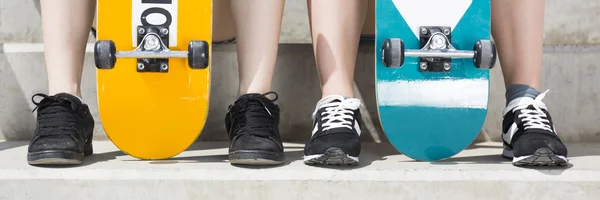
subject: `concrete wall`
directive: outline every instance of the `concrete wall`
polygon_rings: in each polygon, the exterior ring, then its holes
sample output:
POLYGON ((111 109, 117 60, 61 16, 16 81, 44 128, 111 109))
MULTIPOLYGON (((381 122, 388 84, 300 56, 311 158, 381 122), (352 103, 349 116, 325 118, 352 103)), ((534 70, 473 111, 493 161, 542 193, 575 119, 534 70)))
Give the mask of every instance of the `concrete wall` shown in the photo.
MULTIPOLYGON (((600 76, 596 60, 600 55, 600 31, 597 27, 600 23, 600 2, 585 0, 570 0, 567 5, 564 0, 548 0, 545 28, 544 69, 542 76, 542 88, 551 90, 544 100, 550 108, 561 136, 568 141, 600 141, 600 126, 598 126, 600 106, 600 86, 596 78, 600 76)), ((34 114, 30 112, 34 107, 30 99, 32 95, 38 92, 47 92, 47 82, 43 54, 38 45, 42 42, 39 9, 39 2, 28 0, 24 1, 6 0, 0 3, 0 49, 0 138, 19 140, 30 139, 35 128, 34 114), (14 44, 26 44, 18 47, 14 44)), ((281 129, 284 139, 290 141, 305 141, 310 135, 310 115, 316 102, 320 96, 320 89, 311 46, 305 0, 288 0, 282 30, 281 45, 272 88, 280 94, 279 104, 283 108, 281 129), (285 85, 293 83, 294 89, 285 85)), ((234 100, 237 87, 237 64, 234 45, 216 47, 213 57, 213 80, 210 110, 208 122, 201 139, 206 140, 225 140, 223 120, 227 105, 234 100)), ((386 141, 378 123, 374 94, 373 45, 364 45, 357 59, 356 91, 365 103, 366 141, 386 141)), ((501 68, 492 69, 492 91, 489 114, 481 134, 479 140, 499 140, 502 110, 504 105, 504 89, 501 68)), ((83 77, 83 98, 91 107, 96 120, 96 139, 105 139, 97 111, 95 76, 92 54, 88 52, 83 77)))

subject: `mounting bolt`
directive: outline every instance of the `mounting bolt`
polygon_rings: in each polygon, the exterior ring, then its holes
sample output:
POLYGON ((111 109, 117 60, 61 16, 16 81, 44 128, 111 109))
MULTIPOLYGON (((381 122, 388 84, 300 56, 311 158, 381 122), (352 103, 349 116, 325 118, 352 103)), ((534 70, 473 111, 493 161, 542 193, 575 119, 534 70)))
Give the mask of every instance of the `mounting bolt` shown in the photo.
POLYGON ((139 28, 138 31, 139 34, 144 34, 145 33, 145 29, 143 28, 139 28))
POLYGON ((428 32, 428 30, 424 28, 421 29, 421 34, 427 34, 428 32))
POLYGON ((167 35, 169 32, 169 30, 165 28, 164 27, 161 31, 161 32, 163 35, 167 35))
POLYGON ((450 30, 448 29, 444 29, 443 33, 446 35, 449 35, 450 34, 450 30))
POLYGON ((143 63, 138 63, 137 66, 138 70, 144 70, 145 66, 143 63))
POLYGON ((422 70, 426 70, 428 66, 426 62, 421 62, 420 65, 420 69, 422 70))
POLYGON ((168 65, 165 63, 161 63, 160 68, 162 69, 160 70, 166 71, 168 69, 168 65))
POLYGON ((445 62, 443 65, 443 67, 445 71, 449 71, 451 66, 449 63, 445 62))

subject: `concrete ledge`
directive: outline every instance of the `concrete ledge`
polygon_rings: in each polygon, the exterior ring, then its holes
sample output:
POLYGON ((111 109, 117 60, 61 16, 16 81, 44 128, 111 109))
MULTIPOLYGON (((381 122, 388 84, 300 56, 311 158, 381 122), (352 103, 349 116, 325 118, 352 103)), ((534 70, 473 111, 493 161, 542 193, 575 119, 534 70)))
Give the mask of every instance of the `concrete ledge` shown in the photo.
POLYGON ((364 143, 360 166, 354 168, 344 167, 313 167, 304 165, 301 160, 303 144, 286 143, 287 159, 283 166, 266 168, 231 166, 227 161, 227 144, 222 142, 198 143, 173 159, 160 161, 139 161, 122 153, 108 141, 95 142, 95 154, 88 158, 82 166, 67 168, 46 168, 29 166, 26 162, 27 142, 0 142, 0 199, 53 199, 79 197, 91 199, 259 199, 461 199, 597 199, 600 192, 600 144, 568 144, 572 164, 565 168, 520 168, 512 166, 509 161, 500 156, 501 143, 478 143, 453 158, 437 163, 416 162, 400 154, 387 143, 364 143))

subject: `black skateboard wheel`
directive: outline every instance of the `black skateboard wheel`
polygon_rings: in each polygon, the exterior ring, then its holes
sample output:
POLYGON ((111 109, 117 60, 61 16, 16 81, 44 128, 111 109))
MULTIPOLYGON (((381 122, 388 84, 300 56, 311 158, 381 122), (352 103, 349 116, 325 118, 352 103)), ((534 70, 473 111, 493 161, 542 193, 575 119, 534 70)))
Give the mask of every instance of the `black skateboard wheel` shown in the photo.
POLYGON ((492 69, 495 65, 497 57, 496 47, 494 42, 490 40, 478 40, 475 44, 473 49, 475 53, 474 56, 473 61, 475 66, 480 69, 492 69))
POLYGON ((94 58, 95 64, 98 69, 113 69, 116 63, 116 47, 114 42, 110 40, 100 40, 95 43, 94 50, 94 58))
POLYGON ((208 44, 206 41, 202 41, 192 40, 188 45, 188 65, 193 69, 203 69, 207 67, 208 67, 209 59, 209 49, 208 44))
POLYGON ((383 42, 382 47, 382 59, 384 66, 393 68, 397 68, 402 66, 404 61, 404 53, 405 49, 404 44, 402 40, 398 38, 390 38, 392 39, 387 39, 383 42))

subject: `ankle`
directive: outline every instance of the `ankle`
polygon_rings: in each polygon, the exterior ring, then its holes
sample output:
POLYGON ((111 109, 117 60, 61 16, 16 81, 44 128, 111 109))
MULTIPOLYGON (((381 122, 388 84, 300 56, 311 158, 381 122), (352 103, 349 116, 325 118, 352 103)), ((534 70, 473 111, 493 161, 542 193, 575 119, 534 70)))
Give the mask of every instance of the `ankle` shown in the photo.
POLYGON ((271 89, 270 87, 250 86, 246 86, 240 85, 239 88, 238 93, 238 97, 243 95, 250 94, 264 94, 271 91, 271 89))
POLYGON ((346 94, 336 93, 323 93, 321 97, 321 101, 323 99, 335 97, 343 97, 341 98, 346 99, 355 98, 353 94, 348 94, 350 95, 346 94))
POLYGON ((505 95, 506 100, 506 104, 507 104, 513 100, 521 97, 525 97, 536 98, 540 93, 538 90, 528 85, 522 84, 515 84, 507 88, 505 95))
POLYGON ((49 89, 49 93, 48 95, 54 96, 54 95, 62 93, 65 94, 69 94, 79 98, 81 101, 82 97, 81 92, 79 88, 51 88, 49 89))

